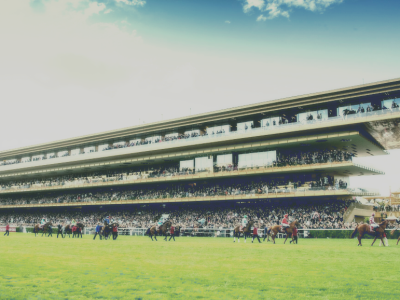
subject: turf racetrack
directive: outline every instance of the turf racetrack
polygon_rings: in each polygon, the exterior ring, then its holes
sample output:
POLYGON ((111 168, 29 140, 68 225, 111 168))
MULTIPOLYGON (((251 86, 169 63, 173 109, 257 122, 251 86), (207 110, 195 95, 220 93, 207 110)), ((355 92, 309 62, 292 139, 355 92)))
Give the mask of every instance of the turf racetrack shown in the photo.
POLYGON ((364 240, 364 247, 357 247, 357 240, 324 239, 300 240, 300 245, 282 244, 284 240, 277 240, 277 244, 267 243, 235 243, 229 238, 200 238, 180 237, 176 242, 152 241, 147 237, 118 236, 118 240, 92 240, 92 236, 85 236, 81 239, 46 237, 36 237, 32 234, 10 233, 9 237, 0 236, 0 299, 185 299, 284 299, 302 299, 307 298, 330 299, 400 299, 400 246, 395 247, 395 240, 389 240, 390 247, 380 247, 377 240, 375 247, 370 247, 371 240, 364 240))

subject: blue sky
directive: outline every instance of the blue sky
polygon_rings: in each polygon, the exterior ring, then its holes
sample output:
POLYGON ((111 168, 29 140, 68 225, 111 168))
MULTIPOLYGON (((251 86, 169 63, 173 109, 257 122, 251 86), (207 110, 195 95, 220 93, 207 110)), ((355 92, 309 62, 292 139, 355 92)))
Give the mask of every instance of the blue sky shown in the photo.
POLYGON ((0 5, 0 95, 3 111, 7 112, 0 120, 0 126, 4 143, 0 143, 0 150, 14 148, 183 116, 242 105, 400 77, 400 62, 399 55, 400 1, 364 0, 112 0, 105 1, 74 0, 1 0, 0 5))

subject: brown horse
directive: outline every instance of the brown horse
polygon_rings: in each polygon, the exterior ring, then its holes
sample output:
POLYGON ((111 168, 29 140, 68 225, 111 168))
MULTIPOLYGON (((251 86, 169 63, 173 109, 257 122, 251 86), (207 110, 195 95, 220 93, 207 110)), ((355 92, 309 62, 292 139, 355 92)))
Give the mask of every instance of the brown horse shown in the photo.
POLYGON ((248 236, 250 237, 251 231, 251 227, 253 226, 254 222, 255 221, 250 220, 245 227, 240 230, 240 225, 237 225, 234 230, 234 243, 237 236, 238 240, 239 243, 240 241, 240 236, 242 232, 245 239, 245 243, 248 236))
MULTIPOLYGON (((271 236, 273 242, 275 245, 275 238, 277 234, 281 231, 281 225, 275 225, 268 229, 267 233, 268 237, 268 242, 269 240, 269 236, 271 236), (271 233, 272 231, 272 235, 271 233)), ((294 240, 293 237, 292 232, 293 234, 293 229, 299 225, 298 221, 296 220, 292 221, 289 226, 286 230, 286 238, 284 242, 284 245, 289 235, 292 239, 292 241, 294 240)))
POLYGON ((36 224, 34 227, 33 231, 35 235, 35 238, 37 233, 38 235, 41 229, 43 231, 42 236, 46 234, 49 228, 49 226, 52 226, 52 223, 51 222, 47 222, 47 223, 43 225, 43 226, 42 228, 40 224, 36 224))
POLYGON ((383 245, 384 244, 383 239, 383 235, 385 232, 386 227, 388 223, 388 220, 385 220, 379 224, 379 228, 378 226, 375 231, 371 231, 371 227, 369 224, 365 224, 357 225, 354 231, 351 236, 351 238, 354 238, 357 233, 358 232, 359 232, 358 239, 359 243, 358 246, 362 246, 361 240, 365 234, 367 234, 375 237, 374 240, 371 245, 372 247, 378 236, 381 240, 383 245))
POLYGON ((165 221, 157 230, 155 225, 150 227, 147 231, 146 234, 150 235, 149 236, 152 240, 153 242, 153 235, 155 239, 157 242, 157 237, 156 239, 157 234, 164 236, 166 237, 164 239, 166 242, 167 234, 172 224, 170 221, 165 221))

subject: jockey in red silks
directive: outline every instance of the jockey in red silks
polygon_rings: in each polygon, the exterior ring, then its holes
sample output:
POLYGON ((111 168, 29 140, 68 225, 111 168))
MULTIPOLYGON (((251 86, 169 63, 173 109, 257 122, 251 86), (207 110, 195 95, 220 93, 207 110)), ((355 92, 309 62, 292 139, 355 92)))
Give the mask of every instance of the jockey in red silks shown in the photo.
POLYGON ((372 213, 371 217, 370 217, 369 221, 371 228, 372 231, 375 231, 378 226, 379 228, 379 225, 375 223, 374 219, 375 213, 372 213))
POLYGON ((286 233, 286 229, 289 228, 289 224, 288 219, 289 221, 288 214, 285 214, 284 219, 282 221, 281 226, 282 230, 286 233))

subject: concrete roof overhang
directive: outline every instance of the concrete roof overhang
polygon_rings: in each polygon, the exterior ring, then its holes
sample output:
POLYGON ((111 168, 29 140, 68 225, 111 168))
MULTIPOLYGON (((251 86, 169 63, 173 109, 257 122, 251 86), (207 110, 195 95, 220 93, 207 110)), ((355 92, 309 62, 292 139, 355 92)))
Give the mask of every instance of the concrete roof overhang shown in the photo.
POLYGON ((0 181, 11 180, 18 178, 22 179, 37 176, 41 177, 48 176, 96 171, 115 168, 153 165, 198 157, 208 155, 215 155, 235 152, 239 153, 249 151, 284 150, 289 150, 305 152, 320 149, 331 149, 346 150, 356 153, 357 157, 381 155, 386 155, 386 153, 380 145, 372 141, 356 130, 347 132, 336 132, 313 135, 274 139, 264 139, 250 142, 246 140, 242 143, 227 141, 220 139, 217 145, 207 143, 205 147, 197 143, 189 144, 185 146, 178 144, 168 149, 159 144, 141 149, 141 147, 124 148, 115 150, 76 156, 53 159, 42 161, 4 166, 0 167, 0 181))
POLYGON ((196 115, 131 127, 99 133, 83 136, 36 145, 15 149, 8 150, 0 152, 0 158, 4 159, 36 153, 46 152, 64 148, 71 148, 91 144, 95 144, 111 140, 115 140, 142 134, 151 134, 157 132, 168 130, 172 130, 188 126, 200 125, 206 123, 239 118, 256 114, 272 113, 286 109, 301 107, 339 101, 343 101, 354 98, 363 97, 371 95, 382 94, 400 91, 400 78, 378 82, 323 92, 304 95, 269 101, 216 111, 196 115))

